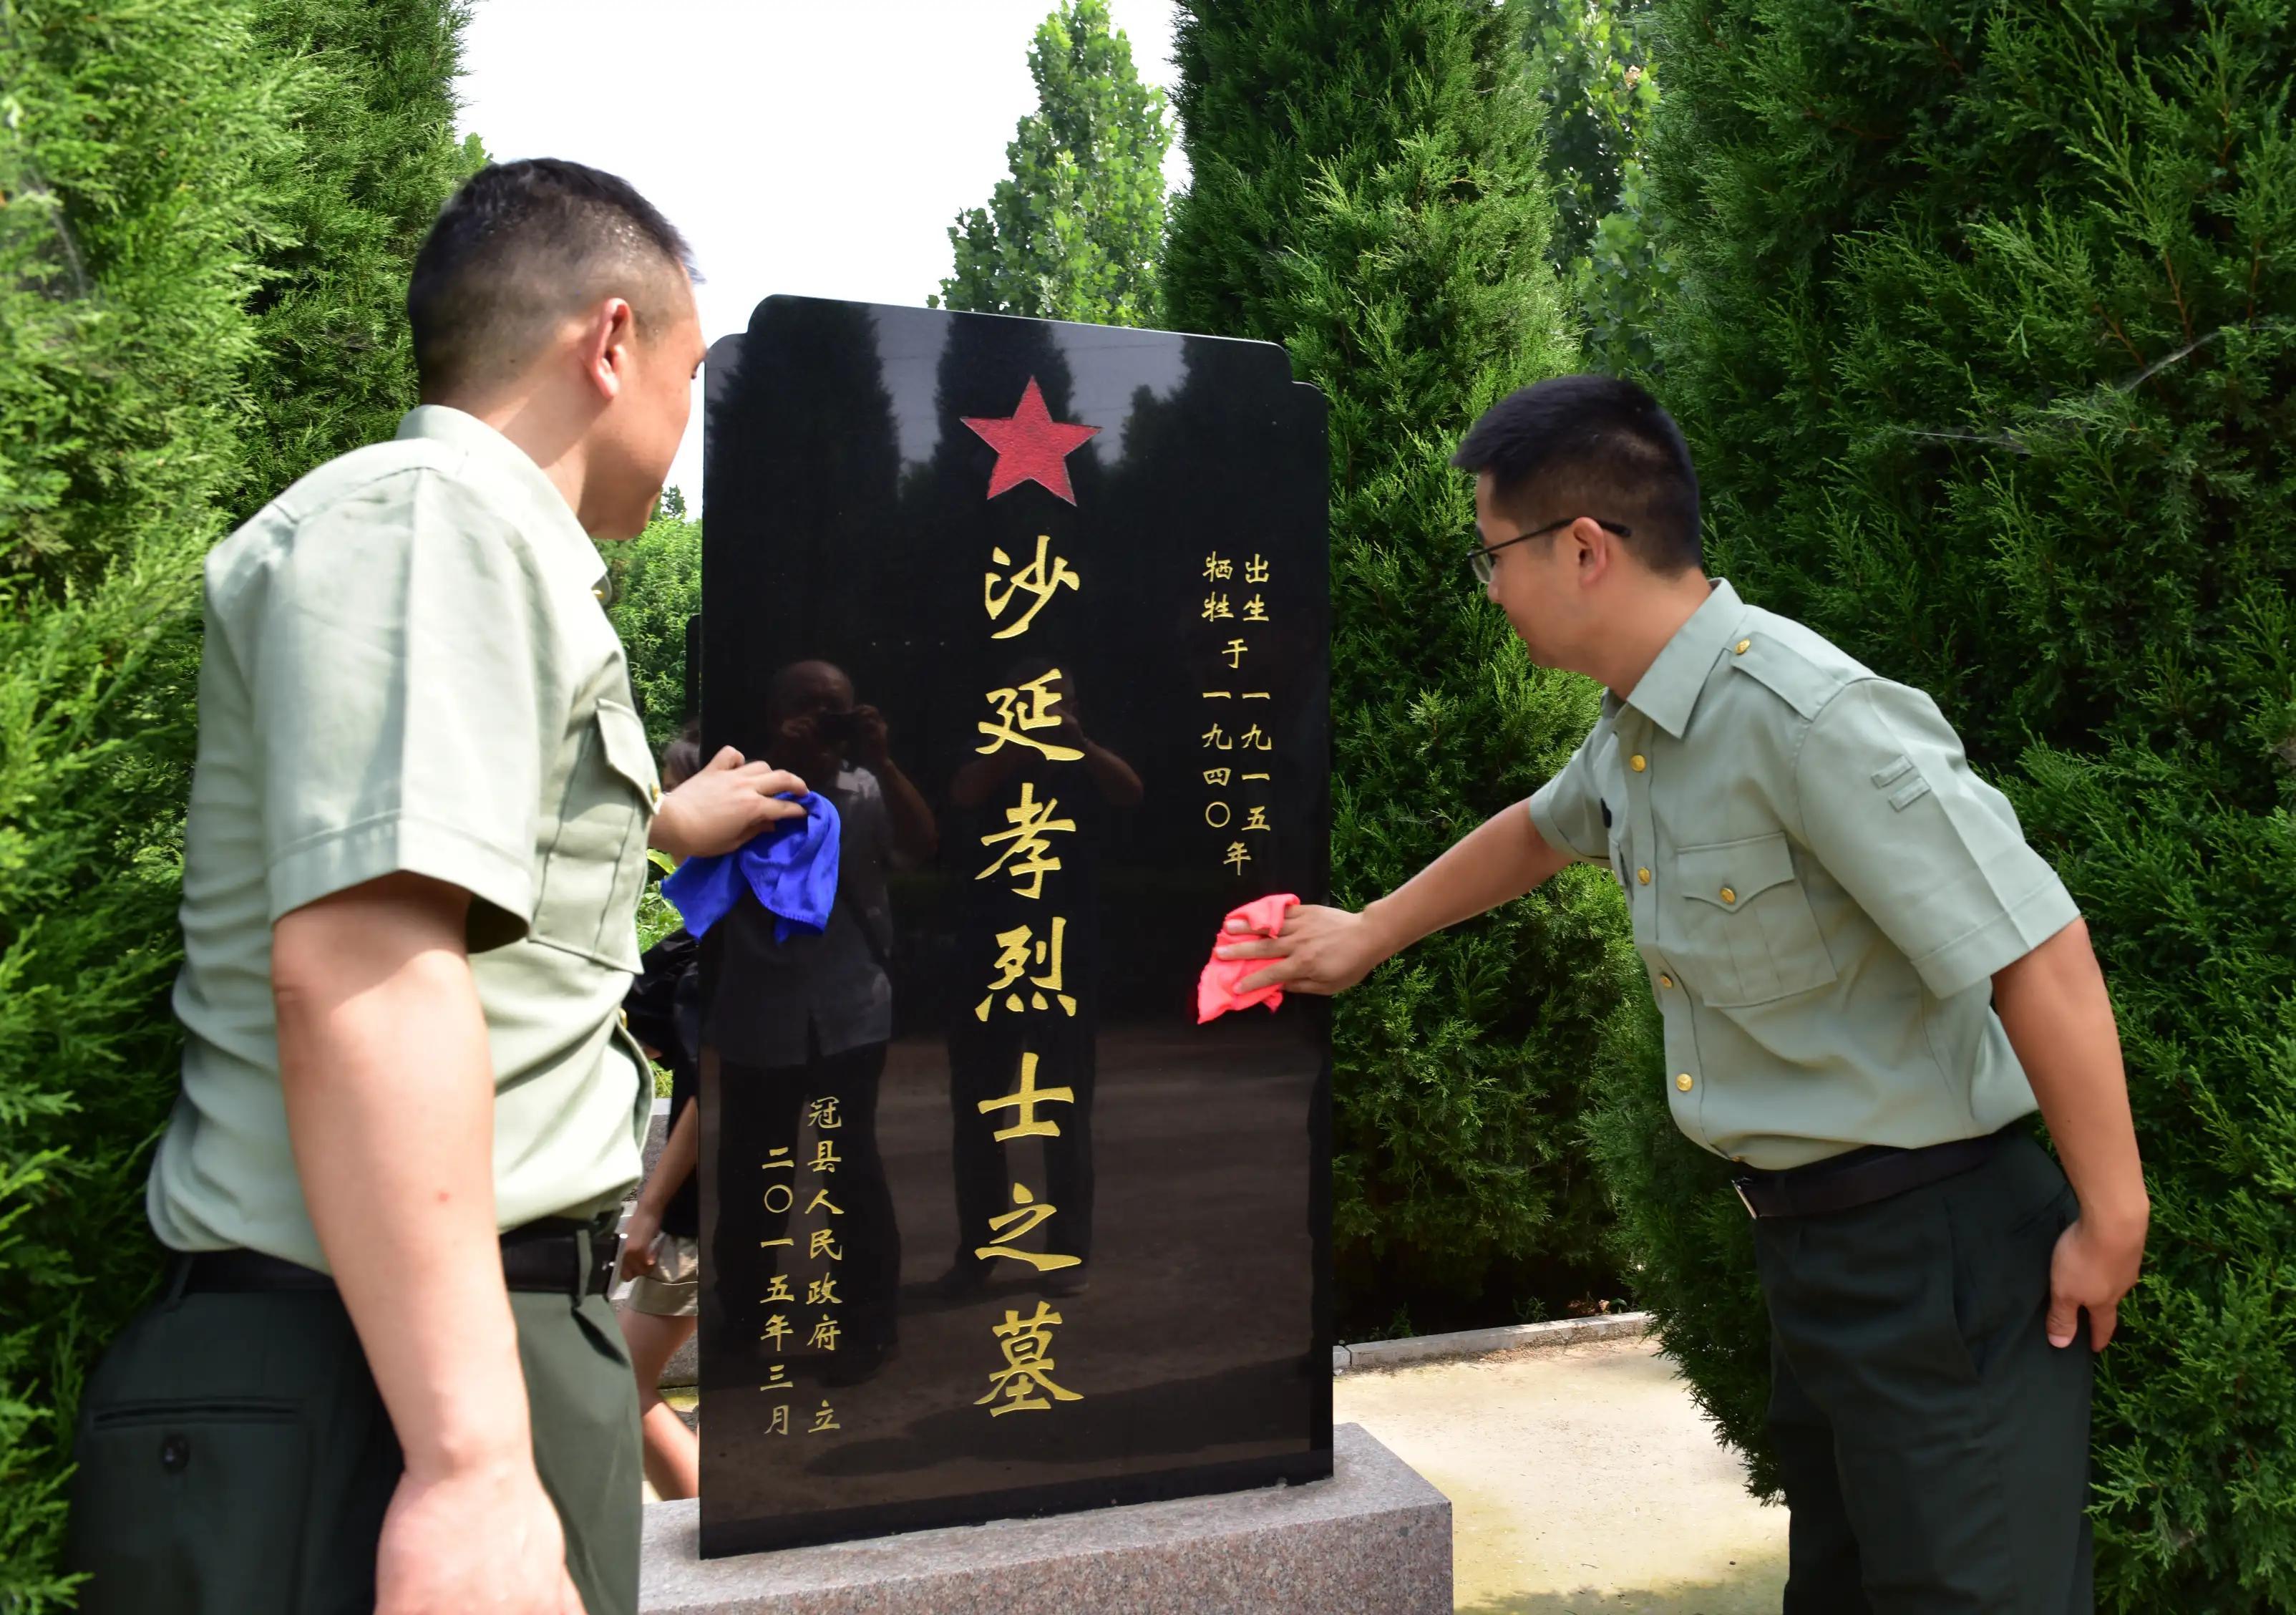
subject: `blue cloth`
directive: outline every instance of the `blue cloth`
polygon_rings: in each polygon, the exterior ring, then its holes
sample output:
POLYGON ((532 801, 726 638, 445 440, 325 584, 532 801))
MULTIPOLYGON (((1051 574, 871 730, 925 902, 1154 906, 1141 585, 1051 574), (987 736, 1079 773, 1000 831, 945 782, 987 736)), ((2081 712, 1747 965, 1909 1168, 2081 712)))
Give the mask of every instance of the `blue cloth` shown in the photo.
POLYGON ((841 824, 835 806, 816 792, 794 799, 807 810, 803 817, 779 821, 732 854, 691 858, 661 881, 662 895, 677 908, 690 934, 699 938, 735 906, 744 881, 764 907, 775 916, 775 941, 784 943, 794 931, 819 935, 826 926, 838 889, 841 824))

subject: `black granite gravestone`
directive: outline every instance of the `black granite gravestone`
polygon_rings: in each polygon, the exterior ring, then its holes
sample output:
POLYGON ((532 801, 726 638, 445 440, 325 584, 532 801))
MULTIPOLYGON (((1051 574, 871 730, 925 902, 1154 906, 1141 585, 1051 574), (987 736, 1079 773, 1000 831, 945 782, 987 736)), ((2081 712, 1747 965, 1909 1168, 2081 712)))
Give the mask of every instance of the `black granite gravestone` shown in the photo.
POLYGON ((705 755, 726 744, 796 770, 840 811, 842 869, 824 931, 789 931, 749 895, 703 939, 701 1546, 708 1555, 1321 1477, 1331 1472, 1327 1006, 1310 999, 1196 1024, 1195 980, 1226 912, 1267 893, 1324 898, 1328 865, 1325 405, 1268 344, 799 298, 770 298, 708 360, 701 704, 705 755))

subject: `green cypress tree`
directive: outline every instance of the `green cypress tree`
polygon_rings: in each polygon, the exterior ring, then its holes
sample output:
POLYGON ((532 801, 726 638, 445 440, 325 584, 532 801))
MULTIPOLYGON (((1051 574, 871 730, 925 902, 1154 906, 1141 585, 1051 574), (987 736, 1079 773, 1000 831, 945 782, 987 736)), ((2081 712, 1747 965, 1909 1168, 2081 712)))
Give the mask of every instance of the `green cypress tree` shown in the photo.
MULTIPOLYGON (((1536 669, 1467 572, 1472 490, 1447 457, 1480 411, 1509 389, 1577 365, 1546 246, 1552 214, 1539 166, 1539 115, 1515 17, 1472 0, 1196 0, 1180 18, 1178 105, 1194 180, 1177 203, 1164 273, 1173 327, 1279 341, 1331 400, 1335 896, 1356 906, 1398 884, 1486 816, 1518 800, 1558 767, 1593 720, 1597 693, 1587 681, 1536 669)), ((1630 981, 1620 902, 1607 877, 1578 869, 1537 897, 1423 943, 1338 1001, 1335 1026, 1335 1235, 1344 1331, 1382 1328, 1406 1306, 1421 1324, 1508 1321, 1617 1284, 1600 1251, 1601 1208, 1577 1137, 1578 1118, 1601 1036, 1630 981)))
POLYGON ((243 0, 182 0, 161 8, 126 0, 0 3, 0 1606, 31 1611, 61 1608, 69 1595, 53 1570, 71 1410, 86 1361, 148 1283, 152 1246, 141 1220, 143 1148, 173 1091, 173 1038, 163 993, 175 961, 176 831, 187 775, 199 556, 225 527, 216 501, 241 476, 240 377, 257 344, 245 307, 260 277, 252 251, 269 201, 263 186, 292 156, 279 115, 292 86, 254 51, 243 0))
POLYGON ((1127 35, 1111 29, 1105 0, 1066 0, 1037 29, 1028 58, 1039 98, 1038 111, 1022 119, 1007 152, 1012 176, 997 184, 988 208, 964 211, 948 232, 955 252, 955 272, 929 303, 935 307, 1133 326, 1150 324, 1157 307, 1157 256, 1166 224, 1162 164, 1173 136, 1161 91, 1139 80, 1127 35))
POLYGON ((447 193, 485 160, 476 137, 455 141, 454 83, 466 0, 261 0, 255 35, 266 55, 302 65, 291 118, 298 159, 280 181, 275 237, 263 255, 266 281, 255 300, 259 345, 248 390, 258 414, 235 513, 249 513, 317 464, 362 444, 388 438, 416 394, 411 346, 404 309, 407 266, 447 193))
MULTIPOLYGON (((353 230, 334 229, 339 263, 301 252, 302 231, 323 223, 323 180, 358 208, 395 186, 315 148, 353 137, 330 97, 348 92, 342 49, 297 56, 308 42, 275 31, 285 9, 253 0, 0 0, 0 1608, 29 1612, 69 1607, 70 1593, 55 1572, 71 1418, 88 1361, 146 1291, 160 1266, 142 1214, 147 1151, 174 1090, 177 1037, 164 996, 176 963, 180 824, 192 751, 200 560, 242 508, 266 457, 340 440, 299 422, 350 419, 328 399, 334 382, 376 414, 390 387, 359 338, 382 275, 353 230), (361 308, 339 321, 324 312, 331 294, 361 308)), ((420 29, 410 10, 408 32, 365 35, 378 61, 420 29)), ((433 54, 439 118, 453 63, 433 54)), ((395 135, 364 148, 388 168, 395 135)))
MULTIPOLYGON (((1668 399, 1693 438, 1708 489, 1714 560, 1756 601, 1804 618, 1880 671, 1932 691, 2086 910, 2117 1004, 2155 1211, 2147 1271, 2100 1366, 2095 1432, 2100 1604, 2124 1610, 2250 1611, 2296 1606, 2296 670, 2288 592, 2296 577, 2296 142, 2288 108, 2296 51, 2284 5, 2253 0, 2013 0, 1981 6, 1792 0, 1670 0, 1662 9, 1668 93, 1652 171, 1685 278, 1661 335, 1668 399)), ((1712 1165, 1686 1159, 1637 1078, 1597 1128, 1666 1336, 1733 1440, 1759 1448, 1760 1316, 1746 1272, 1748 1239, 1712 1165)))

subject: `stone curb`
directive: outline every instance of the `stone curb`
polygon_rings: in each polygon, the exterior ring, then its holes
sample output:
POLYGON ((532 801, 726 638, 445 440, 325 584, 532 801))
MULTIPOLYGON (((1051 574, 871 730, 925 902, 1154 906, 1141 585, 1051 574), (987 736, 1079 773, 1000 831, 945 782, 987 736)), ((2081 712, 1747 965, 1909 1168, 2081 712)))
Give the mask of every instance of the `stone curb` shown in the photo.
POLYGON ((1431 1362, 1472 1358, 1520 1350, 1546 1349, 1605 1340, 1641 1338, 1653 1327, 1650 1314, 1639 1312, 1560 1320, 1527 1324, 1337 1346, 1332 1354, 1333 1374, 1382 1371, 1431 1362))

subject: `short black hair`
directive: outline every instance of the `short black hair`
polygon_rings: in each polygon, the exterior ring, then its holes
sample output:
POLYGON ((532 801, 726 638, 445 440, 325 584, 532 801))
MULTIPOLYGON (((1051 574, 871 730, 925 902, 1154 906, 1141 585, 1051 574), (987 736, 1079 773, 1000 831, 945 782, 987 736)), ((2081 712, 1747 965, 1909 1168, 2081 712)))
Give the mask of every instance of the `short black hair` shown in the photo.
POLYGON ((676 229, 626 180, 562 159, 537 159, 488 166, 467 181, 446 204, 415 258, 406 302, 418 374, 425 398, 520 365, 541 344, 553 326, 595 297, 619 295, 628 299, 642 325, 671 311, 669 269, 681 271, 680 280, 698 279, 690 247, 676 229))
POLYGON ((1496 499, 1529 526, 1579 514, 1627 526, 1633 533, 1626 542, 1652 570, 1669 576, 1702 566, 1699 486, 1686 443, 1674 421, 1645 389, 1630 381, 1597 373, 1555 377, 1520 389, 1491 406, 1468 432, 1450 463, 1464 471, 1491 473, 1496 499))

